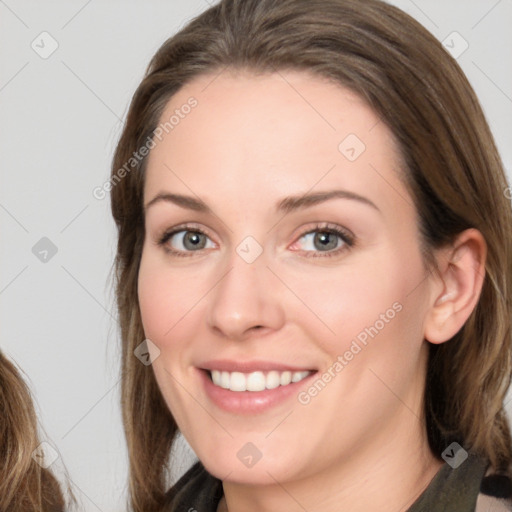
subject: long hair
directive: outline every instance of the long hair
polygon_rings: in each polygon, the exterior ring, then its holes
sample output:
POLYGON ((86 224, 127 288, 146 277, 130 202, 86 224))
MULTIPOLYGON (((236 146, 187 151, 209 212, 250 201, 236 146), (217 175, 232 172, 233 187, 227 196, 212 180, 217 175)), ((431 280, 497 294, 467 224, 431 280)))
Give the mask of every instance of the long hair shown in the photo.
POLYGON ((447 342, 430 346, 424 401, 424 410, 430 447, 438 457, 454 438, 488 459, 495 470, 504 470, 512 461, 511 433, 503 402, 511 380, 512 254, 512 210, 506 195, 507 179, 490 130, 473 89, 457 63, 425 28, 404 12, 379 0, 223 0, 189 22, 185 27, 163 44, 151 60, 145 74, 132 99, 125 124, 113 157, 111 173, 111 207, 118 231, 117 253, 114 264, 122 343, 122 412, 129 453, 131 505, 135 511, 155 511, 164 501, 168 457, 178 430, 157 386, 151 367, 141 365, 132 352, 144 338, 137 295, 137 278, 144 238, 143 187, 147 158, 139 159, 127 173, 126 166, 134 153, 152 137, 168 100, 197 75, 219 73, 228 68, 270 73, 290 69, 315 73, 359 94, 377 114, 398 140, 403 163, 403 180, 417 207, 425 269, 435 271, 434 250, 452 242, 457 234, 471 226, 483 233, 488 249, 483 288, 477 305, 461 330, 447 342))
POLYGON ((43 468, 32 456, 35 449, 39 446, 37 418, 29 390, 16 367, 0 352, 0 511, 5 512, 64 512, 65 502, 60 485, 49 469, 43 468))

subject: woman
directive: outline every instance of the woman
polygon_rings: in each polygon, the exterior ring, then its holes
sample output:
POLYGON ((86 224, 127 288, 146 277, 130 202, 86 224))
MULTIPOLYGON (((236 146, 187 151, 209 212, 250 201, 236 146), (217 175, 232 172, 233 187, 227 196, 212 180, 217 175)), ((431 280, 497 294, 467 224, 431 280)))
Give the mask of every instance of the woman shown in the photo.
POLYGON ((461 510, 511 510, 511 435, 503 401, 511 379, 512 216, 503 167, 480 106, 463 72, 432 35, 402 11, 377 0, 224 0, 197 17, 159 48, 135 94, 113 160, 111 184, 112 212, 118 228, 116 271, 123 353, 123 412, 130 459, 131 507, 137 511, 178 510, 216 511, 287 510, 461 510), (200 460, 169 490, 167 478, 170 450, 180 431, 200 460))
POLYGON ((0 511, 13 512, 64 512, 65 502, 59 484, 47 466, 38 436, 36 416, 29 390, 14 365, 0 351, 0 408, 2 413, 0 417, 0 440, 2 459, 0 469, 0 511))

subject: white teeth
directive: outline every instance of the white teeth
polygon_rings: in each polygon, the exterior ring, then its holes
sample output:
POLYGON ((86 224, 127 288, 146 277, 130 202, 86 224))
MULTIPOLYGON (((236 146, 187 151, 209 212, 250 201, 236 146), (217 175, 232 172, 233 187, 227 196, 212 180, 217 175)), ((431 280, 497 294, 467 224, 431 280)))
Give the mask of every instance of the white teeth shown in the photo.
POLYGON ((304 372, 293 372, 292 376, 291 377, 291 382, 295 383, 303 379, 305 375, 304 376, 304 372))
POLYGON ((214 384, 221 387, 235 392, 248 391, 261 391, 265 389, 274 389, 278 387, 301 381, 311 373, 310 371, 296 371, 298 372, 285 371, 281 372, 277 371, 270 371, 266 374, 261 371, 256 371, 248 374, 240 372, 229 372, 216 370, 212 370, 210 373, 214 384))
POLYGON ((246 389, 247 384, 247 380, 243 373, 239 372, 232 372, 230 376, 229 387, 231 390, 236 391, 245 391, 246 389))
POLYGON ((220 380, 219 385, 224 388, 229 389, 230 383, 230 374, 227 372, 221 372, 220 380))
POLYGON ((266 388, 269 389, 273 389, 279 386, 280 384, 280 376, 279 372, 275 371, 271 371, 267 374, 266 379, 266 388))
POLYGON ((290 383, 292 378, 292 373, 289 371, 285 371, 284 373, 283 371, 280 377, 280 385, 286 385, 290 383))
POLYGON ((266 379, 264 373, 260 371, 249 373, 246 378, 247 382, 246 390, 251 391, 261 391, 265 389, 266 385, 266 379))

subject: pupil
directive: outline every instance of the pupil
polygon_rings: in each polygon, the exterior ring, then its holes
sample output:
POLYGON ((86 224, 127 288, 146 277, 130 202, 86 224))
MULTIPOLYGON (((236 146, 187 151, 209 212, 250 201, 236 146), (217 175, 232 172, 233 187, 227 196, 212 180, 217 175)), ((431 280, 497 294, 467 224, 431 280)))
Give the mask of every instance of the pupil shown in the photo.
POLYGON ((189 232, 185 237, 184 240, 184 245, 188 248, 196 248, 201 244, 200 233, 189 232))
POLYGON ((326 249, 331 249, 336 247, 336 240, 334 236, 332 241, 328 238, 332 236, 332 233, 323 232, 325 233, 320 233, 315 237, 315 241, 319 241, 321 245, 321 248, 326 249))

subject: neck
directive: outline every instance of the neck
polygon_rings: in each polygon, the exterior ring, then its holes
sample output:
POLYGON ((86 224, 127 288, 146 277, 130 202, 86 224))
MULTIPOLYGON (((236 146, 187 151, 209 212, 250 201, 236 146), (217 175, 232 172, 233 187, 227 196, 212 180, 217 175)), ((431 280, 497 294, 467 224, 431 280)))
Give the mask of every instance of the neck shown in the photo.
POLYGON ((290 512, 333 512, 341 510, 345 512, 367 512, 375 510, 381 512, 394 512, 409 508, 426 488, 444 463, 433 455, 428 445, 424 424, 406 407, 402 407, 398 416, 384 428, 380 424, 378 432, 369 443, 365 441, 365 447, 349 458, 345 458, 326 468, 321 472, 299 480, 290 480, 267 485, 252 485, 236 483, 227 481, 223 482, 224 495, 216 512, 274 512, 278 510, 286 510, 290 512))

